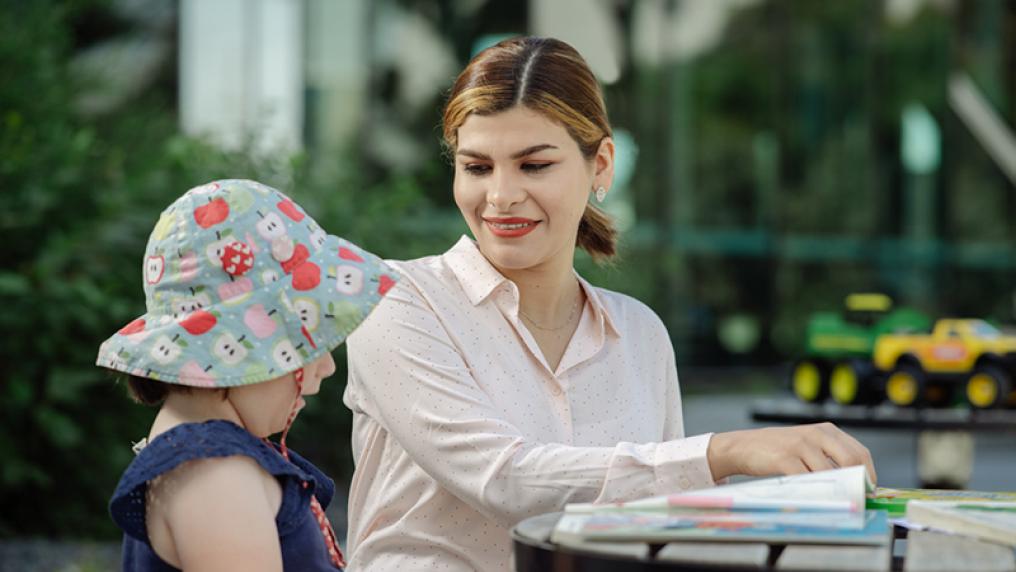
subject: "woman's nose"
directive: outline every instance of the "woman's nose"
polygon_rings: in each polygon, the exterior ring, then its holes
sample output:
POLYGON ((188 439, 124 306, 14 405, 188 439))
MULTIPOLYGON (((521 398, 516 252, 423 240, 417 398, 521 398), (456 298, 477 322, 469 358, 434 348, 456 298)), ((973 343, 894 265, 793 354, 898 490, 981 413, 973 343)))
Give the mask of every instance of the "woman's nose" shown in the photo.
POLYGON ((522 188, 518 180, 509 173, 507 169, 496 169, 490 179, 489 185, 487 189, 486 200, 491 205, 500 213, 506 213, 510 211, 511 207, 525 200, 526 194, 522 188))

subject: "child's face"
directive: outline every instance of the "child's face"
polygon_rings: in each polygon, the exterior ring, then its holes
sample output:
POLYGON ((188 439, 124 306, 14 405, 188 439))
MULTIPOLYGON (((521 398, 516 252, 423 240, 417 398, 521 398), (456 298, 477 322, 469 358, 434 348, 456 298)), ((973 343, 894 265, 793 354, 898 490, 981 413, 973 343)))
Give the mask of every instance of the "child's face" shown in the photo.
MULTIPOLYGON (((287 419, 297 398, 296 391, 296 383, 292 373, 269 381, 230 389, 229 399, 249 431, 259 437, 265 437, 280 432, 285 428, 287 419)), ((318 393, 322 380, 335 374, 335 362, 329 352, 304 367, 304 380, 301 395, 311 395, 318 393)), ((298 400, 298 408, 303 408, 304 402, 302 396, 298 400)))

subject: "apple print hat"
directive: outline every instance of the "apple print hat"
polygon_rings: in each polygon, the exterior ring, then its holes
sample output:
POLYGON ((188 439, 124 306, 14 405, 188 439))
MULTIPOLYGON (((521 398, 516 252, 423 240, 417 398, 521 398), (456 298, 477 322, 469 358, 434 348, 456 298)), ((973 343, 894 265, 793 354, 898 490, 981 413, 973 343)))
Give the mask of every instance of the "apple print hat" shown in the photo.
POLYGON ((220 180, 191 189, 162 212, 147 245, 143 266, 147 313, 125 326, 100 346, 97 365, 126 373, 165 382, 200 387, 228 387, 267 381, 298 370, 343 342, 394 284, 396 275, 378 257, 339 237, 328 234, 295 203, 278 190, 250 180, 220 180))

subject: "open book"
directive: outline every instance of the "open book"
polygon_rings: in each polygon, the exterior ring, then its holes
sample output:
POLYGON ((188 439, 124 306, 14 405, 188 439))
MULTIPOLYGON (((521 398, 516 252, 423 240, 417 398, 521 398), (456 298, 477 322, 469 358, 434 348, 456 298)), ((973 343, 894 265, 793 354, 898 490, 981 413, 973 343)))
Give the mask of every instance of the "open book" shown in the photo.
POLYGON ((683 540, 746 541, 752 542, 884 545, 891 541, 886 511, 865 511, 865 496, 874 489, 863 466, 752 481, 684 493, 611 504, 569 504, 550 537, 555 542, 596 541, 622 541, 665 542, 683 540))
POLYGON ((913 500, 908 504, 906 520, 910 523, 1016 547, 1016 502, 950 502, 913 500))

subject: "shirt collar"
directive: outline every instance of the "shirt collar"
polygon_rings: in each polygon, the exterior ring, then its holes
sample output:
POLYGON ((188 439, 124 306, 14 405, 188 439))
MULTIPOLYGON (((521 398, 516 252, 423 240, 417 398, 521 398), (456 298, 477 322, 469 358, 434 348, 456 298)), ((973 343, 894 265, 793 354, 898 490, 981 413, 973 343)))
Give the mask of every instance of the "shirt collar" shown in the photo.
POLYGON ((482 254, 473 240, 463 235, 456 244, 442 256, 460 283, 469 300, 474 306, 479 304, 484 300, 498 287, 507 280, 482 254))
MULTIPOLYGON (((487 299, 499 286, 508 281, 483 255, 474 241, 464 234, 456 244, 443 255, 448 266, 455 275, 471 303, 475 306, 487 299)), ((617 337, 622 337, 620 332, 596 289, 576 272, 575 274, 589 301, 596 316, 603 320, 605 328, 612 332, 617 337)))
POLYGON ((576 272, 575 274, 590 303, 595 315, 603 321, 606 330, 612 332, 615 337, 621 338, 621 332, 616 326, 607 306, 603 302, 596 288, 589 283, 576 272))

